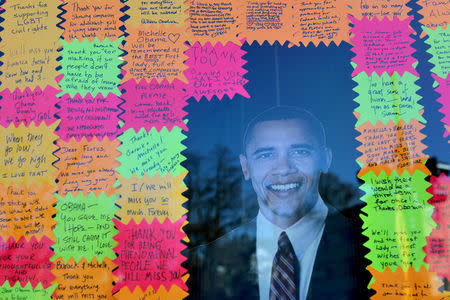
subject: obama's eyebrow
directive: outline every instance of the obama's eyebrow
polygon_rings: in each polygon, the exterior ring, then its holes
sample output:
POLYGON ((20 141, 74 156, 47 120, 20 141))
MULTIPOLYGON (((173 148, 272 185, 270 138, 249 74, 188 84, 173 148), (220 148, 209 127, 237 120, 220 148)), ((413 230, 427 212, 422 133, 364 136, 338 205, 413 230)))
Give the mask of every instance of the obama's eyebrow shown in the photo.
POLYGON ((275 149, 275 147, 261 147, 257 149, 252 153, 252 156, 254 156, 261 153, 266 152, 274 151, 275 149))
POLYGON ((304 149, 313 150, 316 148, 313 145, 309 144, 301 143, 303 144, 296 144, 290 145, 290 148, 295 149, 300 149, 298 148, 304 149))

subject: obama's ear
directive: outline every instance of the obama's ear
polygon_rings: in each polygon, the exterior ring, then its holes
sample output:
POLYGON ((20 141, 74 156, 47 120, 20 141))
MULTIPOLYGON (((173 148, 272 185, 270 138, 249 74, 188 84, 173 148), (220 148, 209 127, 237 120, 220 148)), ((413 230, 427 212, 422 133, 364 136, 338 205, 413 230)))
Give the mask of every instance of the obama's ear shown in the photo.
POLYGON ((330 148, 326 147, 325 148, 323 154, 324 155, 323 160, 322 171, 323 173, 327 173, 330 167, 332 159, 332 152, 330 148))
POLYGON ((239 157, 242 170, 245 180, 249 180, 250 178, 250 174, 249 170, 248 163, 246 156, 242 154, 241 153, 239 157))

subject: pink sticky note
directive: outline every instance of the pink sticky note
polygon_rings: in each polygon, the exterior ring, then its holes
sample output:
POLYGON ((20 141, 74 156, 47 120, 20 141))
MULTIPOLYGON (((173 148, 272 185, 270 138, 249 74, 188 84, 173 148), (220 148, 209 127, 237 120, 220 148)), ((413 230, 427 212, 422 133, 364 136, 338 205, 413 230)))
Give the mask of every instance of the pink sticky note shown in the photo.
POLYGON ((12 121, 16 127, 23 121, 27 127, 33 120, 37 127, 41 122, 45 122, 46 125, 49 125, 58 119, 54 116, 57 111, 55 104, 59 101, 56 95, 59 91, 53 87, 48 86, 42 91, 39 86, 32 91, 28 86, 22 93, 18 87, 12 94, 9 89, 3 90, 0 94, 2 98, 0 101, 0 125, 7 128, 12 121))
POLYGON ((16 243, 12 236, 5 242, 0 238, 0 286, 8 279, 10 285, 13 285, 18 280, 23 288, 29 281, 34 289, 40 281, 44 289, 49 287, 54 277, 51 271, 53 264, 49 258, 55 253, 49 249, 54 242, 45 236, 38 242, 33 236, 28 243, 23 236, 16 243))
POLYGON ((430 180, 431 186, 426 190, 433 196, 427 201, 434 206, 434 210, 433 217, 434 221, 439 224, 450 224, 450 187, 450 176, 446 176, 443 172, 439 177, 431 176, 430 180))
POLYGON ((194 97, 199 101, 203 95, 209 100, 215 95, 221 100, 226 93, 231 100, 236 93, 242 95, 247 98, 251 97, 243 87, 249 81, 242 76, 248 71, 241 67, 247 62, 241 57, 246 53, 236 44, 229 42, 224 46, 219 42, 213 47, 209 42, 202 46, 197 42, 184 53, 189 57, 186 63, 189 67, 184 73, 189 83, 186 89, 188 97, 194 97))
POLYGON ((437 99, 438 103, 439 101, 443 106, 439 111, 444 114, 444 117, 440 120, 446 125, 445 128, 444 137, 446 137, 450 135, 450 100, 449 102, 450 96, 450 77, 448 73, 446 78, 442 78, 434 74, 432 74, 433 78, 439 83, 439 85, 436 89, 436 93, 437 92, 442 96, 437 99))
POLYGON ((431 235, 426 237, 427 245, 423 249, 426 254, 424 261, 428 263, 430 272, 436 272, 438 276, 447 278, 448 281, 450 278, 450 270, 449 266, 450 262, 450 234, 448 226, 440 226, 439 230, 438 228, 433 229, 431 235))
POLYGON ((127 226, 113 218, 113 220, 119 232, 114 238, 120 244, 114 249, 118 256, 113 262, 119 267, 113 273, 118 277, 118 281, 113 290, 114 293, 126 285, 132 293, 138 285, 144 292, 150 285, 156 292, 162 284, 168 291, 172 285, 176 285, 187 291, 187 287, 182 279, 182 275, 187 271, 181 265, 186 259, 180 252, 187 247, 180 241, 186 236, 180 229, 185 222, 186 216, 173 223, 167 217, 161 225, 156 217, 150 225, 144 218, 138 226, 132 219, 127 226))
POLYGON ((118 122, 119 120, 118 115, 123 111, 118 107, 122 100, 118 97, 110 92, 105 99, 100 92, 94 99, 89 92, 83 99, 78 93, 73 98, 67 93, 63 95, 59 104, 61 108, 58 114, 61 119, 57 133, 64 141, 69 141, 73 136, 78 142, 85 136, 89 142, 94 136, 101 140, 105 135, 111 140, 116 138, 119 133, 118 122))
POLYGON ((183 107, 187 105, 186 100, 186 94, 184 90, 186 84, 177 79, 170 83, 165 79, 159 84, 155 78, 149 83, 143 78, 138 85, 134 79, 130 79, 119 87, 125 90, 121 97, 126 101, 120 106, 125 112, 121 117, 125 123, 121 130, 126 130, 133 127, 136 133, 143 127, 148 132, 153 126, 159 131, 165 126, 170 131, 175 125, 187 131, 188 129, 183 121, 183 117, 188 113, 183 111, 183 107))
POLYGON ((368 20, 366 16, 360 21, 350 16, 349 17, 355 26, 351 30, 352 36, 350 40, 354 46, 351 50, 357 54, 352 59, 357 65, 351 76, 355 76, 364 70, 369 76, 375 71, 380 77, 385 70, 391 77, 395 70, 401 75, 406 71, 414 75, 419 76, 412 64, 417 60, 410 55, 416 50, 410 46, 414 39, 408 36, 413 33, 413 29, 409 26, 412 16, 402 21, 396 17, 391 21, 386 17, 380 20, 375 16, 372 20, 368 20))

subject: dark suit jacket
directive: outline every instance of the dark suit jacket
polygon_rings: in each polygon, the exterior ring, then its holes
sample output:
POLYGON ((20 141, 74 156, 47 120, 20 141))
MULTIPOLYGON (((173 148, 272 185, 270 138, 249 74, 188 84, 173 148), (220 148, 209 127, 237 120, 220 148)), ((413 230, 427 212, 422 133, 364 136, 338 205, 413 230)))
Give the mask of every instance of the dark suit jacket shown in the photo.
MULTIPOLYGON (((240 226, 212 243, 193 249, 190 253, 188 259, 188 269, 190 276, 188 283, 190 295, 188 299, 259 299, 259 294, 256 257, 256 218, 250 222, 240 226)), ((317 253, 307 299, 369 299, 369 291, 367 287, 371 275, 364 269, 369 262, 363 258, 363 250, 359 224, 339 214, 333 214, 329 212, 324 231, 317 253)))

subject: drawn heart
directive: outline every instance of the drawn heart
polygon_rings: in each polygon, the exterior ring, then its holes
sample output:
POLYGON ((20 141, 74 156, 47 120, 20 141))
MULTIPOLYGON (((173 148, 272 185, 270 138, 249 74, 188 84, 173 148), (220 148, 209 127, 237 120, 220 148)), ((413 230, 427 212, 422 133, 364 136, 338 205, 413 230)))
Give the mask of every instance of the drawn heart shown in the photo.
POLYGON ((180 33, 172 34, 174 33, 169 33, 168 38, 172 43, 178 42, 176 41, 179 39, 180 35, 180 33))

